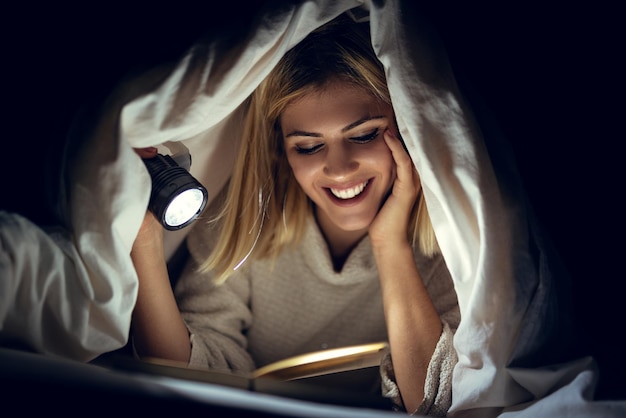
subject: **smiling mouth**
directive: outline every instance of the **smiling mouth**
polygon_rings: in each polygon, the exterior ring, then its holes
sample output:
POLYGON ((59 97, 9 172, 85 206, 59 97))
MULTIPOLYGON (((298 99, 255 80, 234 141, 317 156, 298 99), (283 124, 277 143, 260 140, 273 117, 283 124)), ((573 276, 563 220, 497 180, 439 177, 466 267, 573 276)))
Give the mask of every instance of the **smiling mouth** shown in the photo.
POLYGON ((368 184, 370 180, 367 180, 360 184, 350 188, 344 189, 339 189, 331 188, 329 189, 333 196, 343 200, 347 200, 352 199, 356 197, 361 194, 368 184))

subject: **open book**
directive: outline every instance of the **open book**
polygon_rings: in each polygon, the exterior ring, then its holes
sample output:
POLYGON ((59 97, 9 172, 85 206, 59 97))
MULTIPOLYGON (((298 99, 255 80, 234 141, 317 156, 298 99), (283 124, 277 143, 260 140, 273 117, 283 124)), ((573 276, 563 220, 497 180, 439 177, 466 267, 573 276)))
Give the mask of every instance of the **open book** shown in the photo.
POLYGON ((388 346, 386 341, 317 351, 288 358, 264 366, 247 375, 235 374, 219 371, 191 368, 185 364, 161 359, 144 359, 140 360, 126 356, 121 358, 109 359, 104 365, 115 369, 152 374, 227 386, 282 396, 325 403, 386 409, 390 407, 389 401, 381 396, 380 385, 363 387, 363 382, 371 382, 371 376, 379 376, 379 367, 385 350, 388 346))
POLYGON ((381 361, 383 352, 387 346, 386 342, 375 343, 351 346, 324 350, 296 356, 275 362, 258 369, 252 374, 254 378, 264 377, 282 380, 296 380, 366 368, 379 366, 381 361))

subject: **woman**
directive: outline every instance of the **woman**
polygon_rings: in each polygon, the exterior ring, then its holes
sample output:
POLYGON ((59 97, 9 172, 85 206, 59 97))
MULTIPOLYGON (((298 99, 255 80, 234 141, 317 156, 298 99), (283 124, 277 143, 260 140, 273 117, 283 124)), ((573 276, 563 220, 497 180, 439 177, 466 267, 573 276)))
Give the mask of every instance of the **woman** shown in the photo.
POLYGON ((133 319, 133 341, 138 355, 178 360, 196 366, 246 372, 282 358, 326 348, 388 340, 390 351, 381 364, 382 391, 405 411, 444 416, 451 402, 451 376, 456 357, 451 341, 460 319, 454 286, 437 246, 422 195, 419 176, 399 137, 383 70, 371 47, 367 26, 342 17, 318 29, 287 53, 249 99, 243 143, 228 188, 207 210, 208 223, 198 222, 187 239, 192 257, 173 294, 167 274, 161 228, 148 213, 131 253, 141 283, 133 319))

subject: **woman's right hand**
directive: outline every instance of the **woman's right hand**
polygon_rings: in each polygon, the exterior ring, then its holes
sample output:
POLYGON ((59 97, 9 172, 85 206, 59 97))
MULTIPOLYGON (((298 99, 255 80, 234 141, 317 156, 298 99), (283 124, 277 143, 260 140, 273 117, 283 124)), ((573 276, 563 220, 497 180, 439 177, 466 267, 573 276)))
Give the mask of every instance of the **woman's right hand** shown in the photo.
MULTIPOLYGON (((131 257, 137 273, 139 283, 137 299, 132 319, 133 341, 136 353, 141 357, 148 357, 168 359, 187 364, 190 356, 191 348, 188 331, 178 309, 169 278, 164 247, 164 232, 163 227, 151 211, 147 209, 131 251, 131 257)), ((146 158, 156 155, 156 148, 135 149, 139 156, 146 158)))
MULTIPOLYGON (((148 260, 152 254, 152 258, 156 255, 163 251, 163 228, 151 211, 146 210, 146 212, 137 236, 134 242, 132 250, 133 256, 142 254, 137 252, 140 251, 148 257, 148 260)), ((142 158, 151 158, 157 155, 157 147, 149 147, 147 148, 135 148, 135 152, 142 158)))

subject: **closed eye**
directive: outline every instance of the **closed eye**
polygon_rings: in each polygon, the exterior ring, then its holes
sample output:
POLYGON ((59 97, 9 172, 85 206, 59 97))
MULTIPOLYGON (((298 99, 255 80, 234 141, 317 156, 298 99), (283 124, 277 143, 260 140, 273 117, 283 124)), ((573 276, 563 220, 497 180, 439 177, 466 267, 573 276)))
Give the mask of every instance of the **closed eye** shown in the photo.
POLYGON ((323 144, 316 144, 318 145, 308 146, 304 146, 296 145, 295 148, 298 154, 302 154, 306 155, 313 154, 318 151, 323 147, 323 144))
POLYGON ((379 129, 377 128, 371 132, 367 134, 362 136, 352 137, 349 139, 353 142, 360 143, 367 143, 375 139, 379 134, 379 129))

